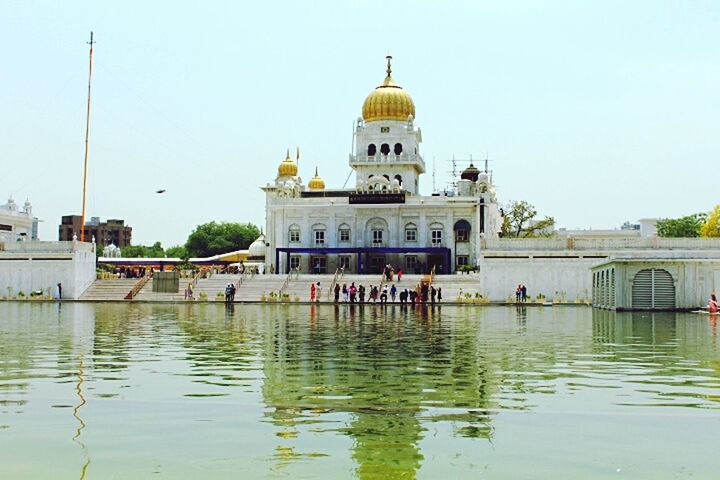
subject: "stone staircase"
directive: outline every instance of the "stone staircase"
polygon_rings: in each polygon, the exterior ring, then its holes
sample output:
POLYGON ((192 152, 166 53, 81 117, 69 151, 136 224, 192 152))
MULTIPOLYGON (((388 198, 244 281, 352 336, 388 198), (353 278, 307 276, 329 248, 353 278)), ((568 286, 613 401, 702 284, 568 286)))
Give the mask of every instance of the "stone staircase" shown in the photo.
MULTIPOLYGON (((260 301, 263 295, 268 296, 270 292, 279 292, 288 275, 279 275, 265 274, 245 277, 236 294, 236 301, 260 301)), ((304 303, 310 300, 310 284, 319 282, 322 293, 321 302, 333 301, 333 294, 328 295, 334 274, 302 274, 298 277, 292 276, 284 292, 289 295, 289 300, 294 301, 296 297, 304 303)), ((484 293, 477 275, 456 275, 436 275, 433 284, 436 288, 442 288, 443 302, 454 302, 461 293, 469 293, 474 297, 476 292, 484 293)), ((123 299, 139 279, 105 279, 96 281, 81 295, 80 300, 95 301, 119 301, 123 299)), ((194 290, 194 297, 197 301, 201 292, 206 293, 208 301, 215 301, 218 292, 224 293, 227 283, 236 283, 241 279, 241 275, 216 274, 208 278, 198 280, 194 290)), ((133 301, 166 302, 184 302, 184 291, 191 279, 180 279, 179 291, 175 293, 162 293, 152 292, 152 281, 148 282, 135 297, 133 301)), ((363 285, 369 290, 369 285, 380 285, 380 274, 346 274, 336 279, 341 287, 344 283, 349 286, 354 282, 356 286, 363 285)), ((412 289, 426 276, 407 273, 399 283, 396 278, 388 284, 388 288, 394 283, 399 290, 405 288, 412 289)))
POLYGON ((434 288, 442 288, 442 302, 455 302, 462 291, 462 293, 469 293, 474 297, 477 292, 484 294, 478 275, 455 274, 451 275, 436 275, 433 282, 434 288))
POLYGON ((139 279, 101 279, 95 280, 87 290, 80 296, 79 300, 90 301, 119 301, 124 300, 126 295, 128 294, 139 279))

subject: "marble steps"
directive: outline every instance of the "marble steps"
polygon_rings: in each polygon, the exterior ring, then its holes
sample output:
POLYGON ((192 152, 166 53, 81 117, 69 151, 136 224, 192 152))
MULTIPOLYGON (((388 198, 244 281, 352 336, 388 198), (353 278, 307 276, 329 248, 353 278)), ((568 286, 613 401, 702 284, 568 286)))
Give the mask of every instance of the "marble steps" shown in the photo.
POLYGON ((107 301, 124 300, 126 295, 130 292, 139 279, 136 278, 132 279, 101 279, 95 280, 85 292, 80 296, 80 300, 93 301, 107 301))

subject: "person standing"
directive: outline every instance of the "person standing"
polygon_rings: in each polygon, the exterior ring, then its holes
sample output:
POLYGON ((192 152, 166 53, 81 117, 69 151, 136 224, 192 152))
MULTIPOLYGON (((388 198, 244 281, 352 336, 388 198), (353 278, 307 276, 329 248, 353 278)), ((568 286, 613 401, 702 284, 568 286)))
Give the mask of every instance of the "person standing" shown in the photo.
POLYGON ((441 303, 442 297, 442 288, 440 287, 438 287, 437 292, 437 299, 438 303, 441 303))
POLYGON ((315 283, 312 283, 310 289, 310 302, 315 302, 316 294, 316 287, 315 283))
POLYGON ((431 285, 430 288, 430 296, 431 304, 435 304, 436 295, 436 291, 435 287, 431 285))
POLYGON ((344 302, 347 303, 349 299, 349 294, 347 284, 344 283, 342 287, 343 299, 344 302))
POLYGON ((519 283, 518 285, 515 292, 516 299, 516 303, 519 303, 521 299, 521 292, 522 294, 521 286, 519 283))
POLYGON ((350 303, 354 304, 355 302, 356 304, 356 299, 357 289, 353 281, 348 289, 350 299, 350 303))
POLYGON ((62 283, 57 283, 58 295, 58 299, 61 300, 62 300, 62 283))
POLYGON ((527 300, 527 289, 525 285, 522 285, 521 290, 521 300, 522 302, 526 302, 527 300))
POLYGON ((360 284, 359 287, 358 291, 359 293, 359 302, 361 303, 365 303, 365 289, 364 285, 360 284))
POLYGON ((320 302, 321 296, 322 290, 321 292, 321 287, 320 282, 317 282, 315 290, 315 301, 316 303, 320 302))
POLYGON ((391 300, 394 304, 396 300, 397 290, 395 284, 392 284, 390 291, 390 294, 391 300))
POLYGON ((382 292, 380 296, 380 303, 383 304, 387 304, 388 292, 387 286, 384 286, 382 292))
POLYGON ((338 284, 336 284, 334 288, 334 302, 337 303, 339 302, 340 289, 340 285, 338 284))

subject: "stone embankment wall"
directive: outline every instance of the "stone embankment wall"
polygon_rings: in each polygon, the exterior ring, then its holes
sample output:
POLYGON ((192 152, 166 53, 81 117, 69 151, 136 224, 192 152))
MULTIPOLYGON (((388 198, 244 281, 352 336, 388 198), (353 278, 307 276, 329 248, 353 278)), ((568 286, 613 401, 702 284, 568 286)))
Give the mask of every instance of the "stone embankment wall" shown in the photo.
POLYGON ((77 299, 92 283, 96 276, 96 257, 94 244, 75 241, 66 242, 17 242, 0 244, 0 295, 3 299, 16 298, 21 291, 26 298, 34 291, 42 291, 45 296, 57 297, 57 284, 61 282, 64 299, 77 299))

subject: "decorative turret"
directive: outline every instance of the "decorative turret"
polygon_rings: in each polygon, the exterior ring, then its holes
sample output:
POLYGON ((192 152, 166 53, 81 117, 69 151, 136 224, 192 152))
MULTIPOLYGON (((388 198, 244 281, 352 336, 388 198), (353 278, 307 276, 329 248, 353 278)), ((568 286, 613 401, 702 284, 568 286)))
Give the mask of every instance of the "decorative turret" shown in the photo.
POLYGON ((248 259, 252 261, 264 261, 265 258, 266 246, 265 236, 262 232, 259 237, 249 246, 248 253, 248 259))
POLYGON ((480 172, 471 162, 469 167, 464 170, 461 174, 461 179, 469 180, 473 182, 477 182, 480 172))
POLYGON ((325 183, 323 179, 319 176, 317 166, 316 168, 314 177, 310 180, 308 184, 308 188, 311 190, 321 190, 325 189, 325 183))
POLYGON ((288 148, 286 155, 286 158, 281 163, 278 168, 278 177, 293 177, 297 176, 298 172, 298 167, 296 163, 291 159, 288 148))

